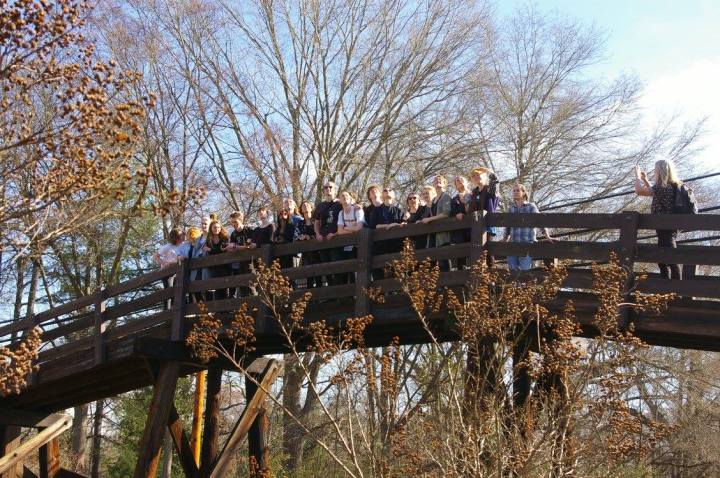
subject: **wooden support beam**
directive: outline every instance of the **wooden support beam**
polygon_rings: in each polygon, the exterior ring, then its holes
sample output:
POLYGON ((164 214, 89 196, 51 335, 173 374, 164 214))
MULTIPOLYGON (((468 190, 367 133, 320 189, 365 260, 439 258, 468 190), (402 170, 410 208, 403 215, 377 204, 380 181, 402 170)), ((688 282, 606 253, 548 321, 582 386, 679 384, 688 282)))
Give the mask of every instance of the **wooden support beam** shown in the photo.
POLYGON ((88 478, 87 476, 73 471, 65 468, 61 468, 59 473, 57 474, 58 478, 88 478))
MULTIPOLYGON (((269 436, 269 421, 266 406, 262 402, 258 412, 249 430, 248 435, 248 447, 251 476, 265 476, 269 469, 269 449, 267 445, 269 436)), ((250 374, 245 379, 246 396, 250 401, 258 392, 258 387, 254 380, 258 382, 262 382, 262 376, 256 373, 250 374)))
POLYGON ((179 373, 180 364, 176 362, 169 362, 161 365, 155 383, 153 397, 150 406, 143 434, 138 445, 139 454, 134 474, 134 478, 149 478, 155 476, 163 438, 173 404, 175 390, 179 373))
POLYGON ((62 414, 62 418, 54 422, 42 430, 35 436, 11 450, 5 450, 5 455, 0 458, 0 474, 4 473, 8 476, 14 476, 6 472, 16 469, 19 477, 22 473, 22 463, 30 454, 57 437, 71 427, 71 418, 62 414))
POLYGON ((96 294, 96 299, 94 305, 94 311, 93 315, 94 325, 93 331, 94 335, 94 355, 95 365, 100 365, 106 362, 105 343, 105 327, 107 299, 107 290, 103 289, 96 294))
POLYGON ((481 259, 482 255, 487 243, 487 238, 485 220, 485 211, 483 210, 473 212, 471 220, 471 240, 470 261, 469 266, 473 266, 477 261, 481 259))
MULTIPOLYGON (((620 263, 628 274, 625 286, 626 291, 634 290, 635 282, 634 264, 637 256, 637 248, 638 228, 640 220, 640 214, 635 211, 624 211, 621 217, 621 224, 619 242, 618 258, 620 263)), ((623 307, 620 311, 620 323, 618 324, 621 329, 625 329, 632 320, 633 311, 631 307, 623 307)), ((626 301, 630 302, 630 294, 626 294, 626 301)))
POLYGON ((23 410, 0 408, 0 425, 5 426, 17 426, 29 428, 44 428, 55 422, 64 416, 61 414, 52 414, 23 410))
POLYGON ((527 334, 527 329, 525 330, 517 330, 513 347, 513 403, 516 414, 525 405, 530 394, 531 388, 531 381, 527 365, 527 361, 531 344, 527 334))
POLYGON ((184 430, 183 423, 174 405, 173 405, 170 411, 168 422, 168 428, 171 436, 182 467, 185 474, 188 478, 193 478, 197 476, 198 472, 198 466, 196 462, 190 442, 184 430))
POLYGON ((372 241, 373 229, 367 228, 362 228, 358 234, 357 257, 357 273, 355 287, 355 315, 361 317, 370 314, 370 303, 367 292, 370 282, 370 266, 372 259, 372 241))
POLYGON ((207 371, 203 370, 195 374, 194 404, 193 407, 193 418, 191 430, 191 442, 192 453, 197 467, 199 467, 200 463, 200 452, 202 440, 202 426, 203 412, 205 404, 206 392, 206 383, 207 371))
POLYGON ((174 285, 174 293, 172 307, 174 314, 173 320, 171 326, 171 340, 176 341, 180 341, 184 340, 184 323, 186 311, 186 307, 187 285, 189 281, 189 260, 184 260, 178 265, 174 285))
MULTIPOLYGON (((21 426, 9 425, 7 426, 0 426, 0 458, 10 456, 20 445, 21 426)), ((23 474, 23 469, 22 462, 18 462, 13 466, 9 467, 5 472, 0 471, 0 477, 5 478, 20 478, 23 474)))
POLYGON ((37 475, 31 470, 26 466, 23 466, 23 469, 22 478, 38 478, 38 475, 37 475))
POLYGON ((215 461, 210 477, 213 478, 219 478, 224 476, 233 454, 236 452, 241 442, 247 434, 256 418, 267 396, 267 392, 282 371, 282 363, 276 360, 270 360, 261 375, 260 385, 253 396, 248 398, 248 402, 242 414, 235 425, 223 449, 215 461))
POLYGON ((39 460, 40 478, 55 478, 59 475, 60 469, 60 448, 59 439, 56 437, 51 440, 46 444, 40 447, 39 456, 39 460))
POLYGON ((213 463, 218 452, 220 395, 222 382, 222 369, 214 368, 209 368, 207 376, 207 388, 204 418, 203 437, 201 449, 200 472, 200 476, 205 477, 209 475, 212 469, 213 463))

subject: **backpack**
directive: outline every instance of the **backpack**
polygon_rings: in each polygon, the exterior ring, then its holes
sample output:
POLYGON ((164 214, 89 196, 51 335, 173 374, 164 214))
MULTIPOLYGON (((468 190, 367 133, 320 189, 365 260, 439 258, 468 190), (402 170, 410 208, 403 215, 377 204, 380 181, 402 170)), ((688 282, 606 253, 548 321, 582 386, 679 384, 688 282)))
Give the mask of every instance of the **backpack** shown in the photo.
POLYGON ((678 187, 674 186, 675 194, 673 206, 673 213, 680 214, 698 214, 698 206, 692 190, 687 188, 684 184, 678 187))

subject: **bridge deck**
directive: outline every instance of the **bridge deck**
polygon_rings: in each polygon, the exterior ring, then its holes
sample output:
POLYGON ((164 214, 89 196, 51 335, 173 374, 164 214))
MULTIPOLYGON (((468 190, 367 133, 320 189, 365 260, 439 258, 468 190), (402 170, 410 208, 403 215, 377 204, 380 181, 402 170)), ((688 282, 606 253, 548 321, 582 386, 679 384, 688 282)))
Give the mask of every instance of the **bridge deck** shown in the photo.
MULTIPOLYGON (((653 269, 652 262, 686 264, 684 281, 672 281, 651 277, 639 286, 643 292, 675 292, 680 296, 661 317, 633 315, 636 333, 648 343, 665 346, 720 351, 720 281, 717 276, 697 275, 695 265, 720 266, 720 246, 685 246, 670 250, 638 242, 638 230, 674 227, 695 231, 720 230, 720 216, 656 216, 631 213, 617 214, 495 214, 463 221, 449 220, 382 231, 363 230, 358 234, 339 237, 328 243, 306 242, 266 246, 259 249, 197 259, 100 290, 94 294, 0 328, 0 344, 12 344, 28 329, 37 325, 45 329, 39 363, 39 371, 31 376, 29 386, 22 394, 0 400, 0 408, 7 407, 54 411, 152 384, 146 360, 156 358, 175 359, 183 363, 183 373, 191 373, 203 367, 191 358, 182 341, 199 307, 184 302, 189 293, 249 284, 253 277, 249 274, 189 282, 183 279, 191 270, 261 258, 267 262, 274 258, 324 248, 356 245, 357 258, 332 263, 288 268, 283 272, 302 283, 305 278, 328 274, 355 273, 355 283, 312 289, 313 298, 306 315, 308 320, 323 319, 332 325, 352 316, 372 313, 376 318, 366 334, 366 345, 386 345, 395 335, 404 343, 422 343, 428 339, 402 295, 390 295, 384 304, 371 304, 364 290, 369 286, 380 286, 385 291, 398 290, 399 284, 393 278, 372 282, 369 270, 384 266, 396 254, 372 255, 374 242, 469 228, 474 242, 417 251, 417 257, 437 260, 463 258, 477 260, 484 249, 498 257, 528 254, 536 258, 557 258, 571 261, 572 268, 556 304, 573 299, 585 336, 593 337, 592 319, 596 302, 588 290, 591 286, 590 270, 581 261, 606 261, 612 251, 617 253, 622 263, 636 270, 653 269), (553 243, 521 244, 486 242, 483 233, 486 225, 507 226, 600 229, 608 232, 591 241, 587 236, 553 243), (177 275, 174 287, 162 289, 162 279, 177 275), (163 306, 171 297, 175 305, 167 311, 163 306)), ((286 349, 272 322, 258 313, 256 320, 257 354, 283 353, 286 349)), ((208 311, 230 315, 244 300, 258 306, 257 297, 208 302, 208 311)), ((433 330, 442 341, 457 339, 446 313, 433 318, 433 330)), ((441 273, 440 285, 460 289, 468 280, 468 270, 441 273)))

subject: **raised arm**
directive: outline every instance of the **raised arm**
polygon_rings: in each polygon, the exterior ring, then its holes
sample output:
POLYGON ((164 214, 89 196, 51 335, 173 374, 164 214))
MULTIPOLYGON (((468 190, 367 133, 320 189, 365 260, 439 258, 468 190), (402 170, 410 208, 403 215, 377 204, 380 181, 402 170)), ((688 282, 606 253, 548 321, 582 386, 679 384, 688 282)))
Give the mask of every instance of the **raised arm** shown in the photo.
POLYGON ((635 185, 635 191, 637 195, 644 196, 653 196, 652 188, 647 178, 647 173, 640 170, 639 166, 635 166, 635 178, 636 176, 635 185))

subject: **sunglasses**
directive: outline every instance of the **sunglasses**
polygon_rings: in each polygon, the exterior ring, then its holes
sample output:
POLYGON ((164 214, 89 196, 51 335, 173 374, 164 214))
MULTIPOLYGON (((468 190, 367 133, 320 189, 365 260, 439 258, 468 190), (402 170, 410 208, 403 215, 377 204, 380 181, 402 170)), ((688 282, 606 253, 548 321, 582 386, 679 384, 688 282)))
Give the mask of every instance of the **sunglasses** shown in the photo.
POLYGON ((412 197, 408 197, 408 200, 415 200, 419 199, 415 196, 410 196, 412 197))
POLYGON ((331 185, 326 185, 322 187, 324 188, 322 189, 332 189, 335 187, 331 185))

